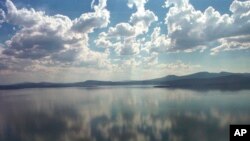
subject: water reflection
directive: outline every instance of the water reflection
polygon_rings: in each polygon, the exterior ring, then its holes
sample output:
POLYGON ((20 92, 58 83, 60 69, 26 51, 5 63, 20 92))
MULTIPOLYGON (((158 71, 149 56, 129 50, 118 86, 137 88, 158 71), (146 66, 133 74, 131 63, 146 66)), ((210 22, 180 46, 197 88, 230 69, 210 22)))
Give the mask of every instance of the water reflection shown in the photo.
POLYGON ((174 90, 151 88, 113 88, 91 89, 81 89, 73 88, 69 89, 36 89, 12 91, 0 91, 0 140, 3 141, 159 141, 192 141, 196 140, 211 141, 228 141, 228 128, 229 124, 249 123, 250 119, 250 114, 249 110, 250 106, 250 91, 226 92, 216 91, 198 92, 186 90, 174 90))

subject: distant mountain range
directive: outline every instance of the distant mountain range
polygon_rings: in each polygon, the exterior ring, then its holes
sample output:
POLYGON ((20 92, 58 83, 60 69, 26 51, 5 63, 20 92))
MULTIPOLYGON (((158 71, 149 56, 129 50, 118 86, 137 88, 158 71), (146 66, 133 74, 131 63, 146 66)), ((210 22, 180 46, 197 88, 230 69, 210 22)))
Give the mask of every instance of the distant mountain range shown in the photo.
POLYGON ((5 90, 9 89, 13 89, 36 88, 48 88, 71 87, 91 87, 106 86, 139 85, 151 85, 155 87, 170 88, 176 88, 199 89, 223 89, 227 90, 240 89, 250 89, 250 73, 237 73, 223 72, 217 73, 201 72, 183 76, 169 75, 161 78, 146 80, 121 81, 106 81, 88 80, 83 82, 69 83, 51 83, 47 82, 33 83, 22 83, 6 85, 0 85, 0 89, 5 89, 5 90))

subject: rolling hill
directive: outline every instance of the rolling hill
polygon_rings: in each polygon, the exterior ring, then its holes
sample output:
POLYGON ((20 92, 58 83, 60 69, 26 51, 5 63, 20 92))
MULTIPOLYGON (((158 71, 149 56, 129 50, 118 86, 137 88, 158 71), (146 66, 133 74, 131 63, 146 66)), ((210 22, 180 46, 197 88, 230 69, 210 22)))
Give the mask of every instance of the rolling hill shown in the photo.
POLYGON ((152 85, 156 87, 177 88, 203 89, 250 89, 250 73, 237 73, 223 72, 217 73, 201 72, 182 76, 170 75, 160 78, 152 79, 148 80, 144 80, 136 81, 138 80, 128 81, 108 81, 88 80, 83 82, 67 83, 51 83, 47 82, 33 83, 24 83, 5 85, 0 85, 0 89, 13 89, 36 88, 47 88, 70 87, 94 87, 101 86, 134 85, 152 85))

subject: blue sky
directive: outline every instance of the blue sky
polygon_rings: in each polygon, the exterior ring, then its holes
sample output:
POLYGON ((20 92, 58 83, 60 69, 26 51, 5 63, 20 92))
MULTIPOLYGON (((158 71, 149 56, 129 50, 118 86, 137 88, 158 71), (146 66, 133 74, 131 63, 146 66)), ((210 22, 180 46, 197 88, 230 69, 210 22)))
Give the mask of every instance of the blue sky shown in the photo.
POLYGON ((239 72, 250 72, 250 1, 214 0, 157 0, 69 0, 41 0, 37 1, 31 0, 2 0, 0 3, 0 83, 13 83, 27 81, 39 82, 40 81, 67 82, 80 81, 89 79, 110 80, 147 79, 173 74, 180 75, 203 71, 218 72, 222 71, 239 72))

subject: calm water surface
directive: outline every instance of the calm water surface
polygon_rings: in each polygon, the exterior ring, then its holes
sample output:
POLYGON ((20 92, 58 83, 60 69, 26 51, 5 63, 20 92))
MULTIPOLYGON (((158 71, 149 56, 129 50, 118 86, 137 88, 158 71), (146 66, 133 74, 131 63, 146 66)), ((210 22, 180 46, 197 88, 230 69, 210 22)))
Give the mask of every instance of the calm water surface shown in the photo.
POLYGON ((77 88, 45 89, 31 89, 4 91, 0 91, 0 141, 202 141, 228 141, 229 124, 250 124, 250 90, 238 91, 196 91, 176 89, 146 88, 126 87, 128 88, 114 87, 108 87, 106 88, 91 88, 93 89, 77 88))

